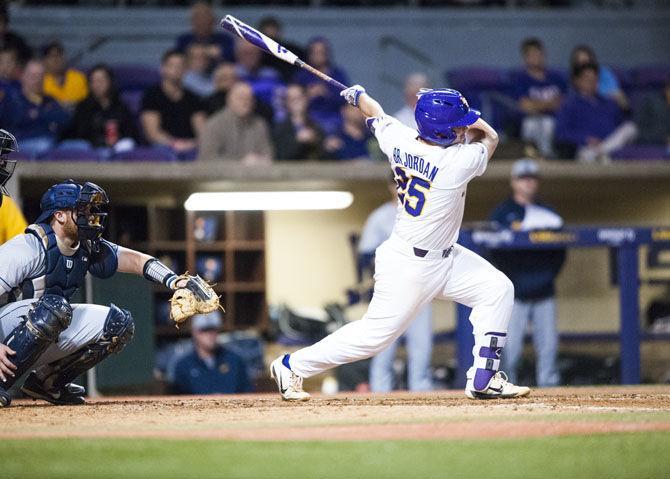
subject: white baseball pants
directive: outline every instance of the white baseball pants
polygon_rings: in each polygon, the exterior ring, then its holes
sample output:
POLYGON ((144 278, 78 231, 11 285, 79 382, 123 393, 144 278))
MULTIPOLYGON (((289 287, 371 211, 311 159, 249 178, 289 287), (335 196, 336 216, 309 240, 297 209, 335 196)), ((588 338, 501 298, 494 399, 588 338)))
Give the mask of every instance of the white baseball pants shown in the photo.
MULTIPOLYGON (((435 298, 451 300, 472 308, 470 319, 475 337, 475 349, 486 343, 485 334, 491 332, 506 333, 513 305, 514 293, 511 281, 484 259, 460 245, 455 245, 449 256, 443 259, 442 251, 431 251, 424 257, 416 256, 411 245, 393 235, 376 250, 374 295, 366 313, 361 320, 349 323, 317 343, 290 354, 290 368, 299 376, 307 378, 339 365, 367 358, 381 351, 400 336, 423 307, 435 298)), ((473 373, 472 367, 467 376, 473 373)))

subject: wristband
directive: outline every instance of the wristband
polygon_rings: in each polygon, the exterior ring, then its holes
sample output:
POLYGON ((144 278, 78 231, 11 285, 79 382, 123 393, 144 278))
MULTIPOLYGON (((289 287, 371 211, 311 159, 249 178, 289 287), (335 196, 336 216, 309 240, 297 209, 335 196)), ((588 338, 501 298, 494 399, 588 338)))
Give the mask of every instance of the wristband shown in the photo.
POLYGON ((169 268, 156 258, 150 258, 145 264, 143 270, 143 276, 147 279, 156 283, 164 285, 170 289, 173 289, 174 283, 178 276, 169 268))

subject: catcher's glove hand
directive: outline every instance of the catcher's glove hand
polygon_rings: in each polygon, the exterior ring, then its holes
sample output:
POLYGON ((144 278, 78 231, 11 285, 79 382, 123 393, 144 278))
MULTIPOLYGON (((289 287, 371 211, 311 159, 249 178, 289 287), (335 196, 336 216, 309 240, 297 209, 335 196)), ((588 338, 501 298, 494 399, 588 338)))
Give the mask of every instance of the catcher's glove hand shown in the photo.
POLYGON ((198 276, 192 276, 185 274, 178 277, 174 284, 175 292, 170 300, 170 319, 176 323, 177 327, 187 319, 196 314, 203 314, 208 313, 220 308, 219 297, 208 283, 198 276))

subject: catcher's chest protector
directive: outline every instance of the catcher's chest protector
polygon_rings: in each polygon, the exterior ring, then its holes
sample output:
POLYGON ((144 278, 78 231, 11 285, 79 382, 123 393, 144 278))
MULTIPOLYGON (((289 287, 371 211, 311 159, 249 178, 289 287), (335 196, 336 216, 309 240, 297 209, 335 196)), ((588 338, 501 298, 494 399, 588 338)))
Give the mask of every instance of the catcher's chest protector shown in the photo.
POLYGON ((26 233, 32 234, 38 237, 45 250, 45 274, 34 278, 28 278, 21 285, 23 299, 38 298, 46 294, 54 294, 63 296, 68 300, 84 282, 85 276, 89 267, 89 256, 85 249, 80 247, 74 255, 70 256, 63 255, 58 247, 55 233, 49 224, 38 224, 27 227, 26 233))

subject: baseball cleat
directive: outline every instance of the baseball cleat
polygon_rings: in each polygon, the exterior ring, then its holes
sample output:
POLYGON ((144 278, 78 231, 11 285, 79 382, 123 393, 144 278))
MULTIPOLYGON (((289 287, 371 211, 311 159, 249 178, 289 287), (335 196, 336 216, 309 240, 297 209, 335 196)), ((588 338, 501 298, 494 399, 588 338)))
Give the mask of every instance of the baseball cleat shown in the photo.
POLYGON ((289 355, 282 355, 272 362, 270 368, 271 376, 277 384, 280 393, 283 399, 289 401, 306 401, 310 399, 310 395, 304 391, 302 386, 303 378, 294 373, 285 363, 285 359, 289 355))
POLYGON ((34 372, 31 372, 21 388, 21 392, 34 399, 41 399, 56 405, 81 405, 86 403, 84 396, 86 393, 85 388, 76 384, 69 383, 59 390, 47 390, 34 372))
POLYGON ((509 382, 506 374, 499 370, 491 379, 486 389, 479 391, 474 388, 473 378, 469 378, 466 384, 465 395, 471 399, 507 399, 511 398, 524 397, 529 395, 530 391, 529 387, 517 386, 509 382))
POLYGON ((7 391, 4 388, 0 387, 0 408, 6 407, 10 406, 11 402, 11 397, 7 391))

